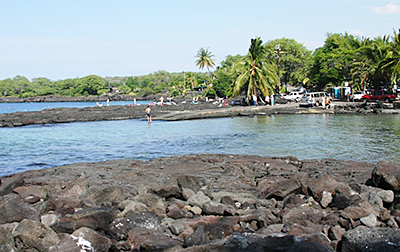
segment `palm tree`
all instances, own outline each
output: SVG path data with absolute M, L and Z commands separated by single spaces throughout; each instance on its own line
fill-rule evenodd
M 198 58 L 195 63 L 200 69 L 204 69 L 206 66 L 210 76 L 211 79 L 211 75 L 210 68 L 214 67 L 215 63 L 215 56 L 211 54 L 211 53 L 208 49 L 204 49 L 203 47 L 199 49 L 196 56 L 194 57 Z
M 187 84 L 189 84 L 191 89 L 193 90 L 196 85 L 197 87 L 197 80 L 194 75 L 193 73 L 189 72 L 187 74 L 187 81 L 186 79 Z
M 386 58 L 386 63 L 383 68 L 389 68 L 392 73 L 391 78 L 394 83 L 396 83 L 397 79 L 400 75 L 400 30 L 399 28 L 399 32 L 394 31 L 393 43 L 390 43 L 390 47 L 388 50 Z
M 365 52 L 370 50 L 366 50 L 367 47 L 371 44 L 371 40 L 367 38 L 362 40 L 353 54 L 352 54 L 354 58 L 351 69 L 351 73 L 353 78 L 354 86 L 355 89 L 365 91 L 366 89 L 366 83 L 370 73 L 372 72 L 374 68 L 371 62 L 372 61 L 366 56 L 371 54 L 365 53 Z
M 381 82 L 385 83 L 389 82 L 390 78 L 390 70 L 387 63 L 387 55 L 390 47 L 389 44 L 389 37 L 382 37 L 384 38 L 378 37 L 372 41 L 368 41 L 361 47 L 357 51 L 355 62 L 354 61 L 353 65 L 356 69 L 353 69 L 353 74 L 357 72 L 361 79 L 364 84 L 364 88 L 366 89 L 365 82 L 370 82 L 374 88 L 379 88 Z
M 265 58 L 265 52 L 266 54 L 265 48 L 262 44 L 262 41 L 260 37 L 256 37 L 255 39 L 251 39 L 251 42 L 248 54 L 244 60 L 236 63 L 233 68 L 238 74 L 238 75 L 234 84 L 234 88 L 233 93 L 236 95 L 240 94 L 241 91 L 246 90 L 246 95 L 247 99 L 254 94 L 257 96 L 257 90 L 260 90 L 264 96 L 266 96 L 274 92 L 274 87 L 279 84 L 279 80 L 277 74 L 277 70 L 276 63 L 272 60 Z

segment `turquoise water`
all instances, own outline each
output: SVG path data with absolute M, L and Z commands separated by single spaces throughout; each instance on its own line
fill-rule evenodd
M 167 156 L 204 153 L 247 154 L 253 154 L 265 156 L 294 156 L 300 159 L 317 159 L 330 158 L 371 162 L 376 163 L 382 160 L 400 161 L 398 150 L 400 149 L 400 116 L 396 115 L 278 115 L 270 116 L 225 118 L 171 122 L 154 121 L 150 124 L 141 120 L 83 122 L 49 125 L 40 125 L 12 128 L 0 128 L 0 176 L 32 169 L 39 169 L 80 162 L 92 162 L 126 158 L 146 160 Z

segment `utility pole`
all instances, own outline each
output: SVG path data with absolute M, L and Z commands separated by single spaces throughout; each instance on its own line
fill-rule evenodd
M 275 48 L 275 49 L 277 52 L 278 59 L 277 62 L 277 68 L 278 82 L 279 80 L 278 86 L 276 91 L 278 95 L 280 92 L 281 87 L 280 70 L 280 44 L 277 44 Z

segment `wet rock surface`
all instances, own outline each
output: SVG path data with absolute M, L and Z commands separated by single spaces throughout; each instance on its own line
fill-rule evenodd
M 0 189 L 0 251 L 7 251 L 400 251 L 400 198 L 397 180 L 400 163 L 384 161 L 377 164 L 329 159 L 321 160 L 299 160 L 294 157 L 266 157 L 242 155 L 199 154 L 156 159 L 147 162 L 135 160 L 119 160 L 96 163 L 82 163 L 11 175 L 1 178 Z

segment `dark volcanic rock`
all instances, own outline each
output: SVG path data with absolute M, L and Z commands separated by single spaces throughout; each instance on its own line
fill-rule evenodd
M 17 222 L 21 221 L 25 219 L 37 221 L 40 221 L 40 216 L 38 211 L 33 207 L 27 203 L 22 200 L 19 196 L 10 194 L 1 197 L 0 206 L 0 224 L 8 223 Z
M 293 177 L 295 178 L 281 180 L 271 185 L 266 191 L 262 192 L 262 193 L 266 195 L 266 198 L 271 198 L 282 199 L 289 195 L 290 194 L 297 193 L 301 192 L 301 182 L 300 184 L 298 177 Z
M 383 161 L 379 163 L 378 163 L 377 167 L 372 171 L 372 177 L 371 179 L 373 184 L 377 187 L 384 189 L 396 191 L 400 191 L 400 163 L 397 162 Z
M 0 225 L 0 251 L 16 251 L 16 248 L 15 248 L 13 231 L 18 225 L 18 223 L 13 223 Z
M 372 248 L 398 248 L 397 228 L 400 222 L 400 196 L 393 182 L 390 187 L 381 186 L 395 180 L 387 174 L 396 174 L 394 163 L 377 165 L 361 162 L 333 160 L 301 160 L 291 157 L 265 157 L 245 155 L 200 154 L 161 158 L 146 162 L 134 160 L 117 160 L 98 163 L 82 163 L 42 170 L 30 171 L 1 178 L 0 191 L 5 194 L 1 196 L 0 211 L 0 231 L 0 249 L 10 250 L 77 251 L 83 250 L 110 251 L 150 251 L 154 250 L 183 251 L 314 251 L 345 250 L 345 245 L 352 248 L 363 242 Z M 385 242 L 368 237 L 368 233 L 381 237 L 385 235 L 391 239 Z M 355 228 L 362 231 L 358 233 L 351 233 Z M 374 167 L 378 167 L 375 173 L 370 176 Z M 44 236 L 53 237 L 50 242 Z
M 21 186 L 24 184 L 23 177 L 18 174 L 16 174 L 16 175 L 4 177 L 0 179 L 0 196 L 1 196 L 12 193 L 14 188 Z
M 108 231 L 109 235 L 114 239 L 119 240 L 127 240 L 129 231 L 136 227 L 140 227 L 145 228 L 149 230 L 159 230 L 161 227 L 161 223 L 160 218 L 156 216 L 153 212 L 145 211 L 143 212 L 136 213 L 123 218 L 118 218 L 113 221 L 109 226 Z
M 57 244 L 60 240 L 56 232 L 48 227 L 47 227 L 39 222 L 34 221 L 30 220 L 24 219 L 18 225 L 13 232 L 17 249 L 17 251 L 23 251 L 28 249 L 32 249 L 29 251 L 49 251 L 50 247 Z
M 183 243 L 182 239 L 175 238 L 159 231 L 154 231 L 153 229 L 149 229 L 141 227 L 135 227 L 129 231 L 128 238 L 130 242 L 134 248 L 140 251 L 162 251 L 171 247 L 177 246 L 182 247 Z
M 111 222 L 113 218 L 112 214 L 109 213 L 107 209 L 103 208 L 96 208 L 92 209 L 84 209 L 72 214 L 68 214 L 63 217 L 55 224 L 51 226 L 56 231 L 61 233 L 72 233 L 73 231 L 82 227 L 86 227 L 90 228 L 94 230 L 100 230 L 107 231 L 108 227 Z
M 380 251 L 391 252 L 400 251 L 400 231 L 392 229 L 386 228 L 370 228 L 362 226 L 361 226 L 349 231 L 343 236 L 341 248 L 341 252 L 349 252 L 358 251 L 362 252 L 373 251 Z
M 93 251 L 100 252 L 105 252 L 109 251 L 110 247 L 111 247 L 112 243 L 110 239 L 104 236 L 89 228 L 83 227 L 73 232 L 72 235 L 74 237 L 80 237 L 89 242 L 90 242 Z
M 184 242 L 185 246 L 188 247 L 195 245 L 197 245 L 206 244 L 210 242 L 210 239 L 207 232 L 204 224 L 200 224 L 202 225 L 198 225 L 194 233 L 189 236 L 185 237 Z

